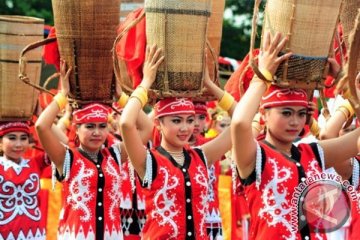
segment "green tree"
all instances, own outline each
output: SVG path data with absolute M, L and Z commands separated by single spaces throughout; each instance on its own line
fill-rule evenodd
M 250 48 L 251 22 L 253 14 L 254 0 L 226 0 L 226 12 L 223 24 L 223 29 L 221 47 L 221 55 L 237 59 L 241 59 L 248 53 Z M 258 22 L 258 29 L 257 27 L 258 36 L 261 31 L 261 14 L 259 14 L 260 19 Z M 258 47 L 259 45 L 260 39 L 261 38 L 257 37 L 255 46 Z M 260 11 L 263 11 L 264 3 L 262 3 L 260 7 Z
M 28 1 L 20 0 L 1 0 L 0 3 L 0 14 L 3 15 L 14 15 L 31 16 L 35 17 L 42 18 L 45 20 L 45 24 L 53 25 L 52 5 L 50 0 L 26 0 Z

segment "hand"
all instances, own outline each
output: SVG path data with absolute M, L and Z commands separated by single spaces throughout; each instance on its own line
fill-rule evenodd
M 317 108 L 316 104 L 314 102 L 310 101 L 309 103 L 308 101 L 308 107 L 307 112 L 308 110 L 307 114 L 312 117 L 315 112 Z
M 209 88 L 213 83 L 210 78 L 208 67 L 206 65 L 204 75 L 204 86 L 207 88 Z
M 60 76 L 61 88 L 61 92 L 64 96 L 68 96 L 68 94 L 70 90 L 69 80 L 69 76 L 71 72 L 72 68 L 70 67 L 66 72 L 66 64 L 65 60 L 61 59 L 60 62 Z
M 341 70 L 341 67 L 334 58 L 330 58 L 328 59 L 329 65 L 329 73 L 327 73 L 333 77 L 333 78 L 337 78 L 337 77 L 339 74 Z
M 121 97 L 122 91 L 121 85 L 120 81 L 116 80 L 116 88 L 115 95 L 116 99 L 119 99 Z
M 274 75 L 277 69 L 281 62 L 282 62 L 290 57 L 292 53 L 290 52 L 283 55 L 279 57 L 278 55 L 279 53 L 284 47 L 287 41 L 287 39 L 282 37 L 280 33 L 277 33 L 273 39 L 271 39 L 271 35 L 268 31 L 265 35 L 264 44 L 263 43 L 263 48 L 259 55 L 259 69 L 264 69 L 268 70 L 274 77 Z
M 147 46 L 146 51 L 146 55 L 143 70 L 143 75 L 144 73 L 143 80 L 141 84 L 145 88 L 149 89 L 155 80 L 158 67 L 163 62 L 164 58 L 164 56 L 159 56 L 162 51 L 162 49 L 161 48 L 157 48 L 156 44 L 151 45 L 153 46 Z

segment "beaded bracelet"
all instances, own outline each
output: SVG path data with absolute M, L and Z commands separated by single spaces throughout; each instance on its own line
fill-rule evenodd
M 53 99 L 55 100 L 60 110 L 60 111 L 64 109 L 68 101 L 66 97 L 63 93 L 60 92 L 56 94 Z

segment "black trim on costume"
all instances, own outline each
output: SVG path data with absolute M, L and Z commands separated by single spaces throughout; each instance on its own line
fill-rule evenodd
M 195 150 L 205 165 L 206 167 L 207 165 L 207 163 L 203 152 L 202 149 L 198 148 L 193 148 L 193 150 Z
M 92 160 L 88 156 L 86 152 L 79 148 L 78 147 L 78 151 L 92 163 L 94 164 L 97 170 L 98 177 L 97 180 L 96 206 L 95 217 L 96 225 L 96 229 L 95 231 L 97 240 L 103 240 L 104 238 L 104 220 L 105 222 L 104 215 L 104 195 L 105 177 L 104 173 L 102 169 L 102 163 L 104 158 L 101 151 L 99 151 L 98 156 L 98 161 L 97 163 Z M 102 174 L 102 177 L 100 177 L 100 174 Z M 101 189 L 101 191 L 98 190 Z M 101 203 L 101 205 L 98 204 Z
M 322 163 L 320 155 L 318 149 L 317 145 L 319 144 L 315 143 L 311 143 L 309 144 L 312 150 L 319 165 L 322 170 L 325 166 L 322 166 Z M 325 159 L 324 160 L 325 162 Z
M 185 199 L 186 211 L 185 215 L 186 223 L 186 239 L 190 240 L 195 239 L 195 235 L 194 218 L 192 203 L 192 188 L 191 183 L 190 176 L 188 170 L 190 166 L 191 162 L 191 157 L 188 152 L 184 149 L 183 148 L 183 153 L 185 158 L 183 166 L 179 165 L 173 158 L 165 149 L 160 146 L 156 148 L 157 151 L 168 159 L 172 162 L 174 166 L 180 169 L 183 175 L 185 184 L 184 189 L 185 187 Z M 192 233 L 189 237 L 188 233 Z M 187 183 L 190 183 L 190 185 L 187 185 Z M 191 201 L 186 201 L 188 199 Z
M 240 175 L 237 170 L 237 172 L 241 183 L 241 185 L 245 186 L 249 186 L 250 185 L 256 181 L 256 172 L 255 167 L 252 172 L 248 177 L 244 179 L 240 177 Z M 266 156 L 265 151 L 260 145 L 262 157 L 261 162 L 262 160 L 262 167 L 261 174 L 264 170 L 266 161 Z
M 113 147 L 109 147 L 108 149 L 110 153 L 110 154 L 113 158 L 119 167 L 121 164 L 121 160 L 122 159 L 117 159 L 117 156 Z M 119 157 L 121 158 L 121 156 Z

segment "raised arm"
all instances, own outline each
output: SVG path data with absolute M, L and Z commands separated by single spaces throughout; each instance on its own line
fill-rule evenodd
M 128 155 L 138 175 L 142 178 L 144 177 L 146 169 L 146 148 L 144 147 L 144 143 L 141 138 L 139 130 L 137 128 L 136 123 L 142 108 L 146 104 L 147 100 L 147 91 L 151 86 L 155 79 L 157 69 L 161 62 L 163 61 L 164 57 L 160 57 L 161 49 L 156 49 L 158 48 L 154 45 L 150 47 L 148 45 L 146 51 L 146 56 L 144 64 L 144 77 L 141 83 L 133 93 L 129 99 L 125 107 L 121 116 L 120 123 L 121 130 L 123 135 L 123 141 Z M 152 125 L 148 130 L 152 131 Z
M 66 98 L 68 94 L 69 90 L 69 76 L 71 69 L 70 67 L 66 72 L 66 64 L 64 60 L 61 60 L 60 65 L 60 80 L 62 84 L 62 90 L 46 108 L 40 115 L 35 125 L 40 141 L 50 159 L 56 166 L 59 172 L 62 172 L 64 158 L 65 156 L 65 148 L 60 141 L 56 133 L 52 129 L 53 122 L 61 108 L 64 108 L 66 103 Z
M 237 164 L 240 175 L 243 178 L 247 178 L 251 173 L 255 167 L 256 149 L 256 142 L 252 130 L 252 122 L 258 110 L 262 95 L 264 94 L 267 88 L 267 84 L 256 76 L 255 76 L 251 82 L 249 87 L 237 105 L 232 118 L 231 127 L 231 137 L 233 145 L 233 155 Z M 287 53 L 278 58 L 278 53 L 282 50 L 286 43 L 286 39 L 282 38 L 280 34 L 276 34 L 273 40 L 271 38 L 269 33 L 266 33 L 263 49 L 259 56 L 259 69 L 262 71 L 268 71 L 273 76 L 277 69 L 280 63 L 290 57 L 291 53 Z

